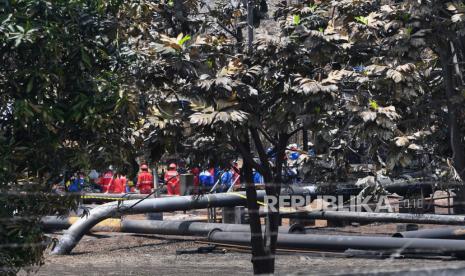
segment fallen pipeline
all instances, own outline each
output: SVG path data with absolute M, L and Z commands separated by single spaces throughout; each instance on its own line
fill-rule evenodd
M 80 240 L 93 226 L 106 219 L 119 214 L 135 214 L 155 212 L 166 212 L 183 210 L 200 209 L 215 207 L 223 207 L 246 206 L 246 198 L 245 193 L 228 193 L 210 194 L 198 196 L 186 196 L 159 198 L 150 198 L 143 200 L 129 200 L 106 203 L 91 210 L 88 216 L 79 220 L 69 228 L 59 241 L 52 253 L 58 255 L 69 254 Z M 426 193 L 423 189 L 432 189 L 431 185 L 427 184 L 418 183 L 413 186 L 403 184 L 385 185 L 386 190 L 396 191 L 397 194 L 402 188 L 409 192 L 413 189 L 419 189 Z M 309 195 L 312 191 L 308 189 L 297 189 L 293 188 L 286 191 L 290 194 L 299 195 Z M 265 193 L 264 191 L 257 191 L 257 200 L 263 200 Z
M 248 203 L 245 193 L 220 193 L 218 194 L 210 194 L 199 196 L 185 196 L 158 198 L 151 198 L 143 200 L 129 200 L 109 203 L 101 205 L 91 210 L 87 216 L 80 219 L 69 228 L 61 238 L 53 250 L 52 254 L 60 255 L 69 254 L 76 245 L 81 239 L 93 226 L 106 219 L 119 214 L 136 214 L 156 212 L 166 212 L 187 210 L 196 209 L 203 209 L 213 207 L 225 207 L 244 206 Z M 257 191 L 257 200 L 263 200 L 265 193 L 264 191 Z
M 221 229 L 222 231 L 233 232 L 246 232 L 250 231 L 250 226 L 245 224 L 203 223 L 205 222 L 185 221 L 167 221 L 145 220 L 132 220 L 110 219 L 106 219 L 93 227 L 89 232 L 117 232 L 128 233 L 147 234 L 170 235 L 208 236 L 209 232 L 215 229 Z M 76 217 L 70 217 L 62 218 L 50 216 L 42 219 L 41 223 L 43 231 L 50 231 L 66 229 L 68 228 L 80 218 Z M 281 226 L 278 231 L 280 233 L 288 233 L 299 234 L 304 233 L 305 229 L 302 225 L 298 225 L 297 224 L 289 227 Z
M 405 251 L 419 253 L 436 253 L 450 255 L 463 259 L 465 258 L 465 241 L 429 239 L 411 238 L 378 237 L 370 236 L 351 236 L 329 235 L 319 235 L 313 234 L 301 235 L 279 234 L 277 241 L 277 247 L 281 249 L 308 250 L 343 251 L 350 249 L 361 250 L 380 250 L 400 253 Z M 250 233 L 242 232 L 225 232 L 218 229 L 211 232 L 208 238 L 211 242 L 223 244 L 250 246 Z
M 465 216 L 453 215 L 425 214 L 395 213 L 356 212 L 344 211 L 330 211 L 292 212 L 285 212 L 285 211 L 280 214 L 282 218 L 307 219 L 317 219 L 339 221 L 362 222 L 401 223 L 437 224 L 448 225 L 465 225 Z M 404 235 L 407 237 L 415 237 L 409 235 L 410 231 L 406 232 L 399 233 L 399 235 Z M 420 237 L 429 238 L 429 236 L 417 236 Z M 264 211 L 261 215 L 267 215 Z M 420 231 L 426 231 L 425 234 L 430 233 L 425 230 Z M 452 237 L 452 229 L 450 235 Z M 411 232 L 417 232 L 416 230 Z M 463 233 L 464 237 L 465 233 Z
M 447 227 L 445 228 L 425 229 L 414 231 L 399 232 L 394 234 L 393 237 L 402 238 L 416 238 L 437 239 L 452 239 L 465 240 L 465 228 L 463 227 L 459 228 L 455 227 Z
M 333 251 L 344 251 L 349 249 L 362 250 L 373 250 L 419 252 L 449 254 L 462 258 L 465 256 L 465 241 L 435 240 L 447 238 L 464 238 L 464 228 L 458 229 L 452 234 L 448 231 L 453 228 L 430 229 L 417 231 L 411 231 L 411 233 L 431 233 L 428 235 L 412 235 L 416 238 L 395 238 L 397 234 L 393 238 L 387 237 L 323 235 L 310 234 L 306 235 L 287 235 L 291 234 L 302 234 L 311 232 L 300 225 L 293 225 L 289 227 L 279 227 L 278 247 L 282 249 L 305 249 Z M 96 225 L 92 231 L 113 231 L 129 233 L 173 235 L 207 236 L 211 242 L 250 246 L 250 230 L 249 225 L 213 223 L 207 223 L 188 221 L 156 221 L 134 220 L 107 219 Z M 43 228 L 47 230 L 64 229 L 78 219 L 74 217 L 68 218 L 46 217 L 42 221 Z M 449 237 L 430 234 L 434 232 L 441 233 L 449 233 Z

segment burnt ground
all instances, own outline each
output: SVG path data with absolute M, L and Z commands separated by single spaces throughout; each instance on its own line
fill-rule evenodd
M 176 255 L 176 250 L 185 249 L 193 249 L 206 245 L 201 243 L 202 238 L 152 235 L 141 235 L 121 233 L 98 233 L 85 236 L 73 251 L 72 255 L 64 256 L 55 256 L 47 255 L 43 266 L 32 275 L 137 275 L 204 275 L 208 274 L 239 275 L 252 275 L 252 267 L 250 261 L 250 253 L 229 249 L 224 252 L 201 254 Z M 401 271 L 421 271 L 420 275 L 461 275 L 465 275 L 465 262 L 448 257 L 431 257 L 427 259 L 401 258 L 387 258 L 383 259 L 354 257 L 348 257 L 341 253 L 281 253 L 277 256 L 276 265 L 277 275 L 327 275 L 350 274 L 357 275 L 379 273 L 376 275 L 386 275 L 384 272 L 392 272 L 387 275 L 397 275 Z M 315 229 L 315 233 L 351 235 L 360 234 L 390 235 L 396 231 L 396 224 L 369 224 L 369 225 L 332 228 L 327 227 Z M 421 228 L 432 227 L 440 227 L 422 225 Z
M 206 245 L 203 238 L 179 236 L 144 235 L 121 233 L 96 233 L 84 237 L 69 256 L 54 256 L 46 254 L 44 266 L 30 274 L 35 275 L 85 275 L 89 276 L 106 275 L 196 275 L 218 274 L 229 275 L 252 275 L 252 266 L 250 262 L 250 252 L 245 250 L 229 249 L 219 248 L 216 253 L 176 255 L 176 250 L 193 249 Z M 276 259 L 276 274 L 284 275 L 400 275 L 465 275 L 465 262 L 449 257 L 410 258 L 406 257 L 395 258 L 357 257 L 349 257 L 343 253 L 324 253 L 320 252 L 308 253 L 288 253 L 280 252 Z M 355 235 L 371 235 L 390 236 L 397 231 L 397 224 L 384 224 L 374 223 L 366 225 L 353 225 L 342 227 L 327 227 L 326 221 L 317 221 L 312 231 L 316 234 Z M 186 214 L 182 212 L 164 213 L 164 220 L 206 220 L 206 210 L 192 210 Z M 145 215 L 130 215 L 128 219 L 145 219 Z M 442 227 L 438 225 L 419 225 L 420 229 Z M 446 209 L 436 208 L 436 213 L 447 213 Z M 284 225 L 288 224 L 289 220 L 283 220 Z M 56 233 L 55 237 L 59 238 L 61 233 Z M 446 206 L 447 202 L 438 202 Z

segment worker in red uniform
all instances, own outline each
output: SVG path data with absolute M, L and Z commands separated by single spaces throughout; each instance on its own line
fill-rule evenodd
M 115 192 L 116 188 L 116 184 L 118 184 L 117 174 L 115 173 L 112 180 L 108 186 L 108 188 L 107 192 L 110 193 L 117 193 Z
M 113 181 L 110 186 L 109 193 L 113 193 L 118 194 L 125 193 L 126 188 L 126 184 L 127 180 L 125 176 L 124 176 L 120 173 L 119 173 L 114 177 Z
M 166 188 L 167 186 L 167 191 L 168 195 L 180 195 L 180 178 L 178 173 L 176 164 L 172 163 L 173 164 L 170 164 L 167 172 L 165 173 L 164 177 Z
M 125 193 L 127 184 L 127 181 L 128 183 L 126 175 L 122 173 L 121 172 L 118 176 L 119 180 L 119 193 Z
M 148 166 L 144 164 L 144 165 L 141 166 L 141 171 L 138 176 L 137 183 L 137 189 L 138 187 L 140 193 L 143 194 L 149 194 L 151 193 L 154 186 L 153 180 L 153 176 L 148 170 Z
M 111 166 L 103 175 L 100 181 L 101 189 L 103 193 L 108 193 L 111 185 L 113 181 L 113 172 Z
M 191 173 L 194 177 L 193 183 L 194 187 L 194 194 L 198 194 L 199 192 L 199 187 L 200 179 L 199 181 L 200 168 L 198 167 L 193 167 L 190 171 Z

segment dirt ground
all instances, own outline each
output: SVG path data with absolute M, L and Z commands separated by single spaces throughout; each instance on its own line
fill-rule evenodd
M 46 255 L 45 264 L 31 275 L 84 275 L 88 276 L 109 275 L 221 275 L 252 275 L 252 268 L 249 251 L 218 248 L 214 253 L 202 254 L 189 254 L 177 255 L 176 250 L 195 249 L 207 245 L 204 238 L 199 238 L 180 236 L 143 235 L 122 233 L 96 233 L 84 237 L 69 256 L 58 256 Z M 276 275 L 283 275 L 461 275 L 465 275 L 465 261 L 458 260 L 451 257 L 414 258 L 406 256 L 397 258 L 359 257 L 351 257 L 343 253 L 286 253 L 282 252 L 277 255 L 276 262 Z M 397 224 L 387 224 L 374 223 L 366 225 L 355 224 L 343 227 L 314 227 L 310 229 L 316 234 L 345 235 L 369 235 L 390 236 L 397 231 Z M 195 219 L 204 220 L 207 216 L 205 210 L 193 210 L 186 214 L 182 212 L 164 213 L 164 220 L 190 220 Z M 419 225 L 420 229 L 442 227 L 439 225 Z M 127 219 L 145 219 L 145 215 L 131 215 Z M 436 213 L 447 213 L 447 209 L 436 208 Z M 283 219 L 283 225 L 288 225 L 289 221 Z M 327 226 L 324 220 L 322 225 L 316 223 L 317 226 Z M 54 236 L 59 238 L 60 234 Z
M 119 233 L 99 233 L 85 236 L 73 251 L 72 255 L 64 256 L 46 256 L 45 265 L 32 275 L 86 275 L 90 276 L 105 275 L 196 275 L 218 274 L 229 275 L 252 275 L 252 270 L 249 253 L 229 250 L 205 254 L 193 254 L 177 255 L 175 250 L 186 249 L 195 249 L 207 244 L 201 244 L 202 238 L 152 235 L 142 235 Z M 405 271 L 414 271 L 413 275 L 465 275 L 465 262 L 448 257 L 431 257 L 427 259 L 403 258 L 390 258 L 380 259 L 374 258 L 348 257 L 342 253 L 280 253 L 276 260 L 276 267 L 277 275 L 385 275 L 392 275 L 405 274 Z M 363 234 L 389 235 L 396 232 L 396 224 L 371 224 L 360 226 L 348 226 L 341 228 L 322 228 L 314 229 L 315 233 L 350 235 Z M 439 226 L 420 226 L 422 228 Z

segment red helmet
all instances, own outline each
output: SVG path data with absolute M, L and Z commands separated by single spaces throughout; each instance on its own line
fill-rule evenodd
M 148 166 L 145 164 L 144 163 L 141 167 L 142 170 L 148 170 Z
M 172 169 L 176 169 L 177 167 L 175 163 L 171 163 L 170 165 L 169 163 L 169 168 Z

